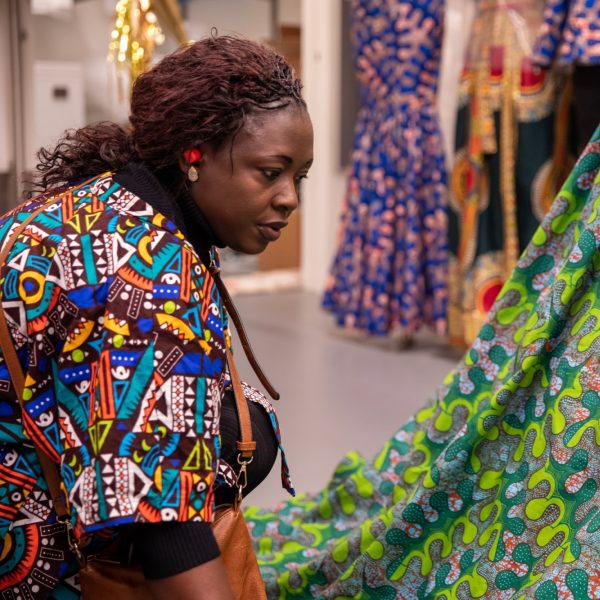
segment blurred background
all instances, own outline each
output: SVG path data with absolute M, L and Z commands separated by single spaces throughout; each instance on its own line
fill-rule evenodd
M 349 3 L 345 0 L 193 0 L 155 1 L 151 3 L 159 19 L 165 41 L 154 47 L 152 60 L 156 61 L 176 48 L 182 34 L 190 39 L 200 39 L 215 29 L 222 34 L 235 34 L 273 44 L 287 56 L 301 74 L 315 127 L 318 159 L 305 186 L 302 213 L 285 233 L 277 251 L 260 257 L 258 261 L 241 259 L 231 267 L 246 272 L 251 270 L 300 269 L 303 286 L 320 292 L 334 249 L 336 229 L 345 188 L 345 175 L 358 101 L 352 62 L 349 27 Z M 14 205 L 20 191 L 19 176 L 35 168 L 35 151 L 56 139 L 64 129 L 102 120 L 126 123 L 128 118 L 127 85 L 119 84 L 114 64 L 107 60 L 112 31 L 115 27 L 115 0 L 0 0 L 0 207 L 4 210 Z M 283 285 L 296 284 L 299 276 L 294 272 L 282 274 Z M 452 119 L 454 108 L 446 102 L 444 113 Z M 456 60 L 454 80 L 462 68 Z M 180 23 L 173 22 L 172 11 L 179 15 Z M 459 20 L 462 13 L 455 11 Z
M 552 0 L 527 0 L 517 3 L 493 0 L 120 0 L 0 0 L 0 210 L 9 210 L 21 200 L 27 176 L 35 170 L 38 148 L 53 144 L 64 130 L 106 119 L 127 125 L 129 88 L 138 73 L 188 40 L 196 40 L 215 32 L 243 36 L 275 46 L 299 72 L 315 131 L 315 163 L 301 190 L 301 206 L 279 242 L 256 258 L 223 251 L 223 269 L 260 361 L 283 398 L 276 406 L 297 491 L 312 492 L 322 487 L 345 452 L 355 449 L 369 458 L 434 392 L 474 338 L 506 277 L 553 198 L 586 134 L 577 129 L 578 98 L 598 96 L 597 55 L 581 53 L 571 60 L 547 44 L 553 26 L 567 32 L 571 1 L 560 15 Z M 283 498 L 277 468 L 250 499 L 267 507 Z M 239 352 L 242 375 L 251 383 L 257 380 Z M 581 18 L 590 18 L 589 32 L 600 18 L 592 9 Z M 597 101 L 590 120 L 598 122 Z M 577 88 L 583 72 L 587 88 Z

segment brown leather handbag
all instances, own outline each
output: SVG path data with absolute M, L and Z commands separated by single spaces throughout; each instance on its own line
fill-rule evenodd
M 252 543 L 240 505 L 246 481 L 247 466 L 252 460 L 256 444 L 252 437 L 250 415 L 237 370 L 231 354 L 227 348 L 227 359 L 237 408 L 241 437 L 237 442 L 238 460 L 241 466 L 237 481 L 238 493 L 234 504 L 217 507 L 212 525 L 234 596 L 238 600 L 266 600 L 266 595 Z M 80 564 L 79 574 L 83 600 L 146 600 L 150 594 L 140 566 L 121 563 L 118 559 L 113 547 L 98 555 L 87 555 L 74 533 L 65 499 L 61 489 L 61 478 L 59 468 L 37 445 L 36 450 L 58 519 L 65 525 L 70 548 Z M 279 395 L 274 389 L 260 368 L 255 358 L 236 309 L 220 277 L 218 268 L 212 263 L 210 270 L 222 296 L 225 305 L 236 327 L 245 352 L 258 377 L 274 399 L 279 399 Z M 0 346 L 17 395 L 21 404 L 24 385 L 24 374 L 17 356 L 7 324 L 4 312 L 0 307 Z M 44 209 L 43 204 L 15 229 L 0 254 L 0 267 L 5 264 L 9 252 L 15 241 L 32 219 Z M 2 289 L 0 285 L 0 304 L 2 299 Z
M 245 520 L 241 511 L 231 506 L 217 508 L 213 530 L 221 551 L 221 555 L 234 596 L 238 600 L 266 600 L 265 588 L 260 573 Z M 141 569 L 134 565 L 121 564 L 109 555 L 86 557 L 79 573 L 82 596 L 83 600 L 147 600 L 151 596 Z

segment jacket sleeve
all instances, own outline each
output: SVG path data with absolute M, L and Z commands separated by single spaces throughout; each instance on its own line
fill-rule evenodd
M 218 461 L 219 418 L 225 359 L 221 308 L 212 279 L 189 246 L 181 239 L 150 228 L 138 227 L 138 231 L 112 236 L 106 272 L 85 273 L 85 281 L 62 293 L 57 304 L 62 312 L 56 320 L 65 330 L 65 342 L 58 361 L 53 365 L 54 392 L 59 402 L 64 449 L 61 463 L 69 497 L 83 531 L 90 532 L 102 527 L 138 522 L 189 521 L 210 522 L 212 517 L 213 487 Z M 78 254 L 71 249 L 61 253 L 70 260 Z

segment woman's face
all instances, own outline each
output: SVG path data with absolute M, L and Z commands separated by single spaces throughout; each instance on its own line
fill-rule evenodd
M 242 128 L 234 138 L 233 144 L 226 140 L 217 151 L 207 144 L 199 147 L 203 154 L 202 160 L 197 164 L 198 180 L 192 186 L 192 195 L 218 238 L 227 246 L 237 251 L 249 254 L 261 253 L 270 242 L 277 240 L 290 215 L 298 206 L 298 195 L 300 182 L 307 174 L 313 159 L 313 134 L 311 121 L 305 109 L 295 104 L 285 108 L 271 111 L 257 111 L 248 115 Z

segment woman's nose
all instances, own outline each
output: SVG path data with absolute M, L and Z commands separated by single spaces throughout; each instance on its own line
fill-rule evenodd
M 280 209 L 285 209 L 286 212 L 290 213 L 297 209 L 299 204 L 299 191 L 294 179 L 290 182 L 286 182 L 284 186 L 278 192 L 275 198 L 275 206 Z

